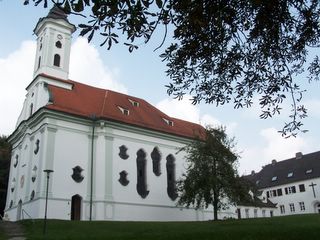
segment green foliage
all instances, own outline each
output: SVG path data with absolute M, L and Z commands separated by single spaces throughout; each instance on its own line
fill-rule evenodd
M 65 240 L 95 239 L 111 240 L 151 240 L 158 240 L 162 239 L 171 240 L 193 240 L 197 239 L 218 240 L 246 240 L 250 239 L 259 240 L 288 240 L 317 239 L 320 234 L 320 215 L 315 214 L 313 215 L 301 215 L 260 219 L 233 220 L 229 220 L 214 222 L 209 221 L 203 222 L 129 222 L 95 221 L 91 222 L 85 221 L 68 221 L 48 220 L 48 235 L 44 238 L 48 240 L 54 239 Z M 38 220 L 33 223 L 30 221 L 23 221 L 22 223 L 25 227 L 27 235 L 27 239 L 37 240 L 38 239 L 44 239 L 43 234 L 43 220 Z
M 10 144 L 6 141 L 7 137 L 5 136 L 0 136 L 0 214 L 3 215 L 3 210 L 5 206 L 6 197 L 9 174 L 11 153 L 11 148 Z
M 251 107 L 256 96 L 259 101 L 261 111 L 260 118 L 265 119 L 280 114 L 283 101 L 288 97 L 292 103 L 292 111 L 289 122 L 285 124 L 281 132 L 284 136 L 291 135 L 295 136 L 299 131 L 303 131 L 301 120 L 307 116 L 307 110 L 301 102 L 303 91 L 297 82 L 300 77 L 312 80 L 318 80 L 320 71 L 319 59 L 316 55 L 313 61 L 307 63 L 307 57 L 311 48 L 320 46 L 320 0 L 293 0 L 271 1 L 243 0 L 225 0 L 221 1 L 203 0 L 196 1 L 192 0 L 177 1 L 171 0 L 112 0 L 108 1 L 100 0 L 63 0 L 51 2 L 57 3 L 67 13 L 80 15 L 87 10 L 91 11 L 88 23 L 78 25 L 82 30 L 80 35 L 87 35 L 89 42 L 97 31 L 105 38 L 101 45 L 106 45 L 109 50 L 113 44 L 120 42 L 119 36 L 124 35 L 126 39 L 123 43 L 130 52 L 137 49 L 142 40 L 147 43 L 158 26 L 164 26 L 163 40 L 159 47 L 163 45 L 169 28 L 173 30 L 173 41 L 160 56 L 167 64 L 167 75 L 173 80 L 167 87 L 168 94 L 180 99 L 187 93 L 192 95 L 194 105 L 200 102 L 221 105 L 231 102 L 235 108 Z M 41 2 L 47 8 L 48 0 L 31 0 L 38 6 Z M 29 4 L 30 0 L 25 0 L 24 4 Z M 305 77 L 305 70 L 309 75 Z
M 239 201 L 239 197 L 245 195 L 245 193 L 241 192 L 247 190 L 241 187 L 240 180 L 238 176 L 236 167 L 238 155 L 233 151 L 234 145 L 234 140 L 227 137 L 224 128 L 221 127 L 217 129 L 207 128 L 206 133 L 206 138 L 204 141 L 198 140 L 180 149 L 186 152 L 186 161 L 188 165 L 186 172 L 177 184 L 180 195 L 178 205 L 185 205 L 188 207 L 192 205 L 198 208 L 206 208 L 211 204 L 214 208 L 214 219 L 217 220 L 217 214 L 218 210 L 223 209 L 231 203 L 235 203 Z

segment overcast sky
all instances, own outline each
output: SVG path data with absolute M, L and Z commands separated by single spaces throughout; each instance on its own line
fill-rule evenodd
M 170 80 L 165 74 L 165 65 L 158 56 L 162 50 L 153 51 L 161 42 L 162 31 L 158 32 L 159 37 L 155 37 L 147 46 L 142 44 L 139 50 L 130 54 L 125 47 L 119 45 L 108 51 L 104 48 L 99 46 L 99 41 L 88 44 L 85 38 L 78 38 L 79 30 L 74 34 L 71 54 L 69 79 L 100 87 L 118 91 L 141 98 L 146 100 L 170 116 L 180 118 L 205 125 L 210 124 L 216 126 L 221 124 L 226 126 L 228 134 L 235 137 L 237 144 L 237 149 L 241 156 L 239 163 L 239 172 L 248 174 L 253 170 L 258 171 L 273 159 L 282 160 L 294 157 L 296 152 L 308 153 L 320 150 L 319 144 L 320 140 L 319 120 L 320 116 L 320 83 L 316 83 L 301 85 L 308 90 L 304 98 L 304 103 L 309 110 L 309 117 L 304 121 L 305 127 L 309 132 L 305 134 L 300 134 L 295 138 L 283 139 L 278 132 L 286 121 L 288 121 L 289 108 L 285 109 L 282 115 L 268 120 L 259 120 L 259 109 L 257 105 L 245 110 L 234 110 L 232 105 L 216 107 L 212 105 L 192 105 L 186 96 L 182 101 L 174 100 L 167 95 L 165 86 Z M 49 9 L 42 9 L 41 7 L 23 6 L 22 1 L 2 0 L 0 4 L 0 99 L 0 134 L 10 135 L 14 131 L 16 121 L 20 113 L 26 93 L 25 88 L 32 81 L 35 52 L 36 38 L 33 34 L 33 30 L 39 18 L 47 15 Z M 75 24 L 80 19 L 73 16 L 68 19 Z M 282 106 L 288 107 L 289 103 Z

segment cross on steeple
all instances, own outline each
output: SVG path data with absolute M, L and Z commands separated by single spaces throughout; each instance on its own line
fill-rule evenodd
M 315 190 L 314 187 L 318 184 L 316 184 L 312 182 L 309 186 L 312 187 L 314 198 L 316 198 Z

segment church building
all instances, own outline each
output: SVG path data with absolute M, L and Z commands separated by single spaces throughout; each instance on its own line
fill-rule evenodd
M 203 220 L 212 218 L 212 211 L 188 209 L 176 207 L 177 194 L 174 183 L 184 170 L 183 159 L 184 153 L 177 151 L 193 139 L 204 136 L 204 128 L 199 125 L 170 117 L 142 99 L 108 90 L 93 87 L 68 79 L 69 64 L 72 34 L 76 28 L 68 21 L 67 16 L 57 7 L 53 7 L 46 17 L 39 19 L 34 30 L 37 40 L 36 56 L 33 81 L 28 85 L 26 98 L 14 132 L 8 139 L 13 146 L 5 214 L 8 219 L 13 221 L 28 218 L 44 218 L 46 196 L 48 196 L 48 218 L 83 220 Z
M 200 125 L 170 117 L 142 99 L 108 90 L 94 87 L 68 79 L 72 32 L 77 28 L 69 22 L 65 13 L 57 7 L 53 7 L 47 16 L 39 19 L 34 30 L 37 40 L 36 56 L 33 79 L 28 86 L 25 101 L 15 129 L 8 139 L 12 146 L 12 153 L 5 216 L 9 221 L 43 218 L 47 208 L 47 217 L 51 219 L 138 221 L 200 221 L 213 219 L 213 209 L 189 209 L 176 206 L 177 196 L 175 184 L 185 171 L 186 165 L 184 158 L 185 153 L 178 150 L 195 139 L 203 138 L 206 130 Z M 230 217 L 237 218 L 237 208 L 231 208 L 219 214 L 219 218 Z M 262 211 L 273 211 L 274 205 L 267 204 L 256 207 Z

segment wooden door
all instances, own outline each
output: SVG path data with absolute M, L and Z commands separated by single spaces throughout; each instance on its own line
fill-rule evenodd
M 82 199 L 79 195 L 75 195 L 72 197 L 71 204 L 71 220 L 80 220 L 81 218 L 81 203 Z

